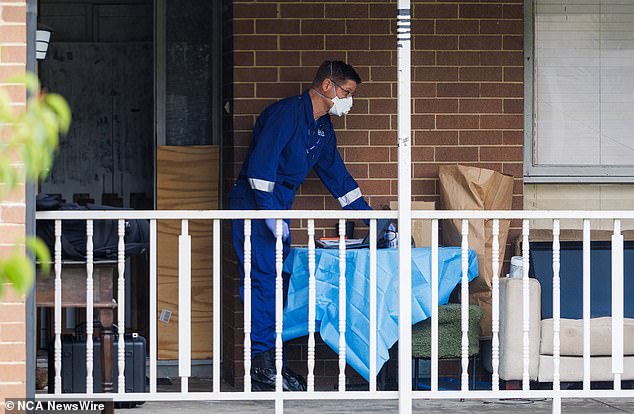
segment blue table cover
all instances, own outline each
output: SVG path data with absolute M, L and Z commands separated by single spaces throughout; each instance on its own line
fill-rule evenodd
M 346 279 L 347 283 L 346 334 L 347 346 L 346 355 L 347 363 L 368 381 L 369 373 L 369 249 L 346 250 Z M 389 357 L 388 351 L 398 339 L 398 249 L 378 249 L 377 257 L 377 373 Z M 338 317 L 339 251 L 335 249 L 316 249 L 316 330 L 325 342 L 337 353 L 339 348 Z M 308 250 L 304 248 L 293 248 L 284 263 L 284 272 L 291 274 L 286 307 L 284 311 L 283 337 L 284 341 L 308 335 Z M 431 248 L 412 248 L 412 325 L 431 316 Z M 462 278 L 461 247 L 439 247 L 439 305 L 446 304 L 450 294 Z M 478 276 L 478 266 L 476 253 L 469 248 L 469 281 Z

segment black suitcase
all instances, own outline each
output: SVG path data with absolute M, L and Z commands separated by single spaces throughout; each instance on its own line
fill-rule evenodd
M 86 393 L 86 343 L 85 338 L 79 338 L 75 336 L 62 336 L 62 368 L 61 372 L 63 393 Z M 145 338 L 136 334 L 125 334 L 125 393 L 146 392 L 146 342 Z M 95 393 L 103 392 L 102 378 L 101 353 L 101 341 L 96 337 L 93 341 L 93 388 Z M 48 392 L 53 394 L 55 381 L 54 354 L 54 341 L 50 342 L 48 350 Z M 118 392 L 118 335 L 114 335 L 113 353 L 113 392 Z

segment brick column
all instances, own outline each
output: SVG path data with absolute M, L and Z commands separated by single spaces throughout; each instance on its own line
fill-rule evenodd
M 5 284 L 3 288 L 3 295 L 0 299 L 0 414 L 4 413 L 4 398 L 26 397 L 26 386 L 25 302 L 24 297 L 16 295 L 12 288 Z M 26 66 L 26 1 L 0 0 L 0 85 L 9 91 L 13 105 L 24 108 L 26 101 L 24 87 L 1 85 L 7 77 L 25 72 Z M 24 239 L 25 233 L 25 194 L 24 185 L 22 184 L 11 195 L 3 197 L 0 203 L 0 256 L 4 257 L 13 250 L 16 241 Z

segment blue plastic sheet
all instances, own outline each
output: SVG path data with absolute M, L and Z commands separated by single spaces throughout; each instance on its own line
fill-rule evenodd
M 347 345 L 346 356 L 348 364 L 367 380 L 369 379 L 369 249 L 346 250 L 346 280 L 347 284 L 346 333 Z M 398 339 L 398 249 L 379 249 L 377 253 L 377 373 L 389 357 L 388 351 Z M 325 342 L 337 353 L 339 349 L 338 317 L 339 289 L 339 250 L 316 249 L 316 330 Z M 284 272 L 291 274 L 286 307 L 284 311 L 284 341 L 307 335 L 308 303 L 308 252 L 306 248 L 293 248 L 285 261 Z M 412 324 L 417 323 L 431 316 L 431 248 L 414 248 L 412 252 Z M 450 294 L 462 278 L 461 247 L 439 247 L 439 305 L 447 303 Z M 477 255 L 470 249 L 468 276 L 470 281 L 478 275 Z

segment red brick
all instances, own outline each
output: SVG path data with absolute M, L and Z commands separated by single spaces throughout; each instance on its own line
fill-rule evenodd
M 369 4 L 369 18 L 390 18 L 394 19 L 396 16 L 397 10 L 394 4 Z
M 353 110 L 355 114 L 368 114 L 369 112 L 369 101 L 370 100 L 361 98 L 361 95 L 357 94 L 353 102 Z
M 392 97 L 392 89 L 390 83 L 373 82 L 371 83 L 365 83 L 359 86 L 357 94 L 363 94 L 364 97 Z
M 371 73 L 371 81 L 397 81 L 397 67 L 370 67 Z
M 255 58 L 256 66 L 299 66 L 300 56 L 299 52 L 279 51 L 256 51 Z
M 256 4 L 251 3 L 247 4 L 233 4 L 233 19 L 244 18 L 277 18 L 277 5 L 273 3 L 269 4 Z
M 439 97 L 475 97 L 479 96 L 480 92 L 480 85 L 473 83 L 439 83 L 437 86 L 437 93 Z
M 346 28 L 348 34 L 385 34 L 391 32 L 390 25 L 390 20 L 346 20 Z
M 346 61 L 346 52 L 340 51 L 301 51 L 301 65 L 315 66 L 319 66 L 323 61 L 328 60 L 339 60 Z
M 279 17 L 286 18 L 322 18 L 325 16 L 324 11 L 324 4 L 305 4 L 281 4 L 280 7 L 281 12 Z
M 464 81 L 502 81 L 502 68 L 496 67 L 461 67 L 459 73 L 459 80 Z
M 302 92 L 299 87 L 298 83 L 258 83 L 256 86 L 256 97 L 261 98 L 275 98 L 280 99 L 284 98 L 288 96 L 298 95 Z
M 26 6 L 2 6 L 1 10 L 2 14 L 2 19 L 4 22 L 15 23 L 24 23 L 26 20 Z
M 433 130 L 431 131 L 415 131 L 414 134 L 415 139 L 414 140 L 416 146 L 435 145 L 458 145 L 458 131 L 449 131 Z
M 368 178 L 369 176 L 368 169 L 371 164 L 363 163 L 359 164 L 351 163 L 347 163 L 346 167 L 353 178 L 357 179 Z M 315 209 L 312 206 L 311 209 Z
M 4 323 L 0 325 L 0 342 L 25 342 L 25 323 Z
M 518 34 L 518 35 L 523 33 L 523 20 L 480 20 L 480 34 L 502 34 L 507 35 L 514 34 Z
M 313 81 L 317 68 L 315 67 L 309 67 L 284 67 L 280 68 L 280 81 L 295 81 L 302 82 L 300 81 L 311 82 Z
M 3 80 L 7 79 L 7 78 L 21 74 L 25 73 L 25 66 L 22 64 L 13 64 L 15 65 L 0 66 L 0 79 Z
M 458 52 L 446 51 L 439 51 L 436 55 L 437 65 L 458 66 L 479 66 L 481 57 L 480 52 L 472 51 L 462 51 Z
M 239 51 L 242 50 L 273 50 L 277 49 L 277 36 L 257 35 L 237 35 L 233 37 L 233 41 L 234 49 Z
M 257 19 L 256 22 L 256 32 L 259 34 L 300 34 L 300 21 L 291 19 Z
M 413 80 L 418 81 L 458 81 L 458 67 L 415 67 L 414 69 Z
M 465 113 L 502 113 L 502 99 L 487 99 L 479 98 L 477 99 L 460 99 L 459 107 L 460 107 L 459 111 Z
M 301 34 L 342 34 L 346 33 L 346 22 L 343 20 L 331 20 L 327 21 L 322 19 L 317 19 L 313 20 L 302 20 L 301 25 Z
M 13 225 L 3 224 L 0 228 L 0 243 L 13 243 L 19 240 L 24 239 L 25 235 L 25 230 L 24 226 L 19 224 Z M 7 201 L 7 197 L 5 195 L 5 201 Z
M 235 115 L 232 117 L 233 121 L 233 127 L 234 131 L 245 130 L 249 131 L 253 128 L 255 119 L 253 115 Z
M 425 147 L 413 146 L 411 153 L 412 162 L 430 161 L 434 161 L 434 147 Z M 398 148 L 394 148 L 394 152 L 398 153 Z M 398 160 L 397 156 L 394 160 Z
M 413 177 L 420 178 L 438 178 L 438 163 L 414 163 L 413 168 Z
M 368 145 L 369 141 L 368 135 L 368 131 L 358 131 L 342 130 L 337 132 L 337 142 L 339 146 L 364 146 Z
M 524 13 L 522 4 L 513 5 L 511 4 L 506 4 L 504 5 L 503 6 L 503 17 L 507 19 L 523 19 Z
M 369 49 L 373 51 L 381 50 L 385 50 L 392 51 L 396 46 L 396 40 L 394 36 L 390 35 L 370 35 L 369 38 Z M 360 48 L 354 48 L 355 50 Z M 340 49 L 345 49 L 344 47 Z M 368 49 L 367 47 L 364 49 Z
M 523 113 L 524 109 L 524 104 L 523 99 L 505 99 L 504 102 L 504 113 L 515 113 L 519 114 Z
M 369 178 L 393 178 L 397 176 L 397 163 L 369 163 Z
M 480 62 L 484 66 L 519 66 L 523 65 L 523 52 L 481 52 Z
M 413 34 L 435 34 L 435 21 L 427 19 L 416 19 L 412 21 L 411 29 Z
M 503 15 L 503 10 L 502 5 L 476 4 L 460 4 L 459 13 L 460 18 L 501 18 Z
M 502 36 L 460 36 L 459 43 L 459 49 L 464 50 L 501 50 L 502 46 Z
M 412 65 L 416 66 L 427 65 L 434 65 L 436 62 L 436 52 L 422 51 L 412 51 Z
M 397 112 L 397 99 L 372 99 L 370 102 L 370 112 L 373 114 L 393 114 Z
M 363 19 L 369 17 L 369 9 L 368 5 L 364 4 L 330 4 L 326 2 L 326 6 L 325 13 L 326 18 L 345 19 Z
M 514 50 L 523 51 L 523 36 L 503 36 L 503 49 L 506 50 Z
M 479 126 L 479 121 L 478 116 L 466 115 L 437 115 L 436 118 L 436 129 L 477 129 Z
M 326 49 L 331 50 L 368 50 L 370 47 L 370 40 L 369 36 L 357 35 L 347 35 L 343 36 L 339 35 L 334 35 L 332 36 L 327 36 L 326 41 Z
M 412 115 L 411 120 L 411 125 L 413 129 L 432 129 L 436 127 L 434 115 Z M 394 122 L 394 128 L 396 128 L 396 122 Z M 393 116 L 396 118 L 396 115 Z
M 362 194 L 367 195 L 383 195 L 390 194 L 390 180 L 374 179 L 369 179 L 367 180 L 357 180 L 358 183 L 361 190 Z
M 471 161 L 478 161 L 478 147 L 435 147 L 435 161 L 448 161 L 452 162 Z
M 311 35 L 303 35 L 299 36 L 280 36 L 279 42 L 281 50 L 288 50 L 319 49 L 323 49 L 324 47 L 323 36 Z
M 276 68 L 235 68 L 233 72 L 234 79 L 233 80 L 238 82 L 241 81 L 251 82 L 256 81 L 266 81 L 270 82 L 277 81 L 278 77 Z
M 522 145 L 524 142 L 524 132 L 522 131 L 503 131 L 503 143 L 506 145 Z
M 254 20 L 242 20 L 234 19 L 232 24 L 233 30 L 233 34 L 255 34 L 254 24 Z
M 24 224 L 25 222 L 26 212 L 25 207 L 21 206 L 20 207 L 8 206 L 4 206 L 0 208 L 0 213 L 2 218 L 0 222 L 6 223 L 19 224 Z
M 441 50 L 458 50 L 458 36 L 440 36 L 420 35 L 414 34 L 413 39 L 414 45 L 414 49 L 418 51 L 421 50 L 430 50 L 434 51 Z
M 347 162 L 385 162 L 388 160 L 389 152 L 389 147 L 353 147 L 351 148 L 344 148 L 343 151 L 345 155 L 344 160 Z
M 497 146 L 493 147 L 480 147 L 480 160 L 485 161 L 521 161 L 523 157 L 522 156 L 522 147 L 518 146 L 517 147 L 503 146 Z
M 235 99 L 233 106 L 233 113 L 238 114 L 258 114 L 265 108 L 272 103 L 276 101 L 275 99 Z
M 480 122 L 481 128 L 486 129 L 521 129 L 523 126 L 523 115 L 480 115 Z
M 477 34 L 479 30 L 479 22 L 470 20 L 436 20 L 436 34 Z
M 436 184 L 437 180 L 435 179 L 413 179 L 411 183 L 412 187 L 412 194 L 433 194 L 437 192 L 436 188 Z
M 459 141 L 460 145 L 493 145 L 502 144 L 502 131 L 476 130 L 478 131 L 459 131 Z
M 390 66 L 391 62 L 391 56 L 390 52 L 386 51 L 352 51 L 348 53 L 347 63 L 348 63 L 354 66 L 361 65 L 384 66 Z
M 432 83 L 412 82 L 412 97 L 435 97 L 437 93 L 437 83 Z
M 507 83 L 482 83 L 480 86 L 480 96 L 485 97 L 522 97 L 524 85 L 519 83 L 515 84 Z
M 2 45 L 4 46 L 0 46 L 0 63 L 24 63 L 26 58 L 26 46 L 6 46 Z
M 417 113 L 452 113 L 458 111 L 458 99 L 415 99 L 414 106 L 414 112 Z
M 435 4 L 417 3 L 413 5 L 413 13 L 412 17 L 416 19 L 435 18 L 458 18 L 458 6 L 450 4 Z
M 397 138 L 396 131 L 392 130 L 393 131 L 377 131 L 371 130 L 370 133 L 370 146 L 391 145 L 397 145 Z
M 254 52 L 248 51 L 250 52 L 241 52 L 237 51 L 233 53 L 233 65 L 236 66 L 253 66 L 254 64 Z
M 507 82 L 521 82 L 524 80 L 524 76 L 523 67 L 505 67 L 504 70 L 504 81 Z
M 372 129 L 389 129 L 390 127 L 389 122 L 390 118 L 386 115 L 358 115 L 350 114 L 346 116 L 346 127 L 349 129 L 359 129 L 363 130 Z
M 511 175 L 515 177 L 523 177 L 523 164 L 521 163 L 515 163 L 517 164 L 509 163 L 504 163 L 503 166 L 503 171 L 501 171 L 505 174 Z

